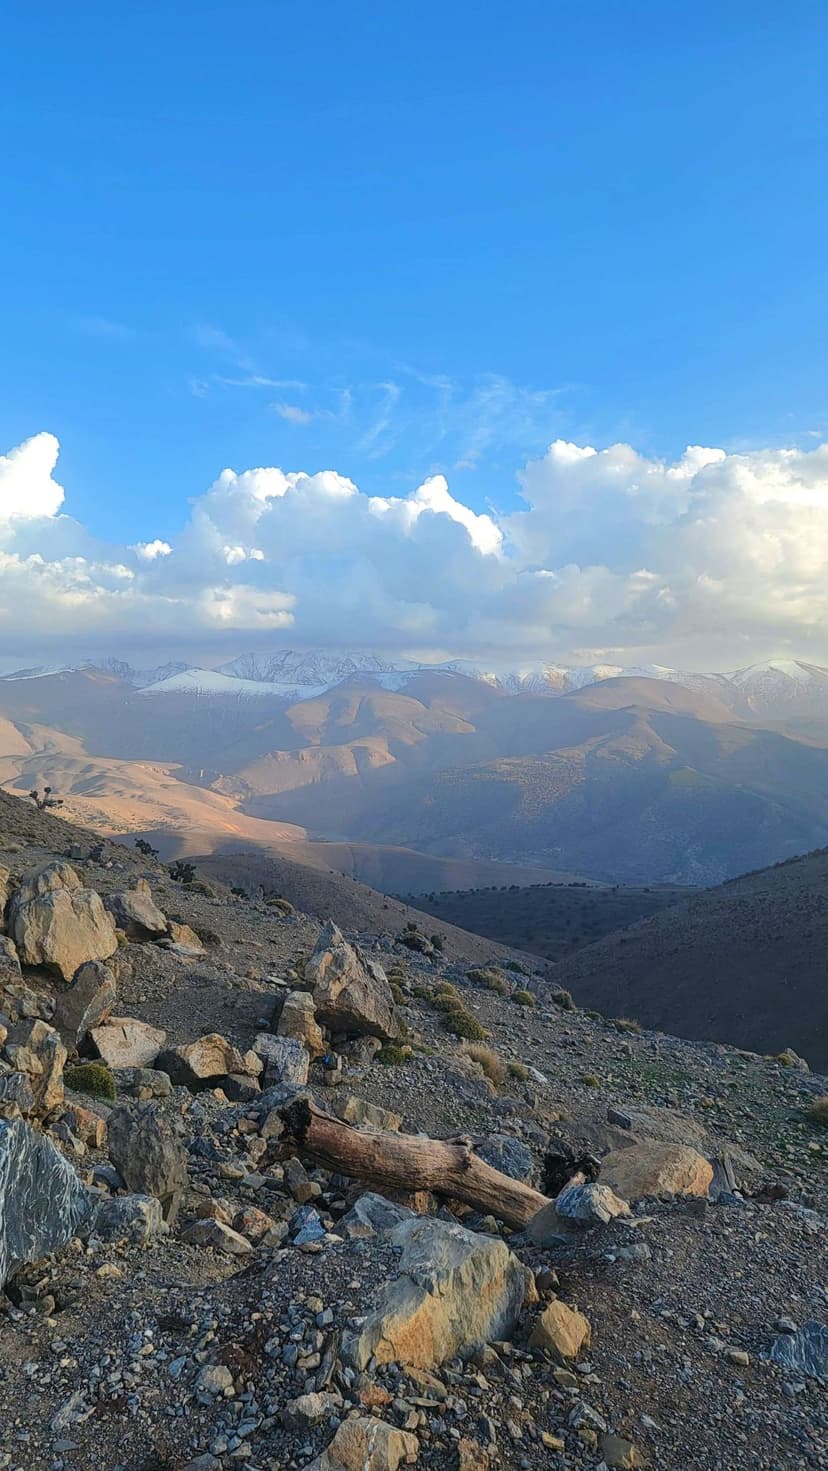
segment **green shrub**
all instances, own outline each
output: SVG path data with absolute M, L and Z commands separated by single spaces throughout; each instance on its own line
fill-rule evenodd
M 187 884 L 192 884 L 195 878 L 196 872 L 195 868 L 193 864 L 183 860 L 178 860 L 169 866 L 169 873 L 171 878 L 176 882 Z
M 535 994 L 527 990 L 524 989 L 513 991 L 511 998 L 514 1003 L 522 1007 L 533 1008 L 537 1004 Z
M 550 999 L 553 1004 L 564 1010 L 571 1011 L 576 1009 L 574 1000 L 570 992 L 564 988 L 559 988 L 551 993 Z
M 503 968 L 519 974 L 525 976 L 528 974 L 525 966 L 516 960 L 508 960 L 503 963 Z
M 394 1000 L 397 1005 L 401 1005 L 404 1004 L 405 998 L 404 994 L 400 986 L 396 982 L 392 981 L 389 984 L 391 993 Z
M 108 1101 L 115 1101 L 116 1091 L 114 1076 L 102 1062 L 87 1062 L 66 1068 L 64 1072 L 64 1083 L 70 1090 Z
M 375 1056 L 375 1061 L 384 1066 L 395 1066 L 406 1062 L 414 1054 L 412 1049 L 409 1045 L 386 1044 Z
M 514 1061 L 510 1061 L 507 1066 L 507 1070 L 509 1077 L 522 1082 L 528 1081 L 529 1077 L 529 1073 L 527 1068 L 524 1064 Z
M 600 1085 L 600 1079 L 594 1074 L 585 1073 L 580 1076 L 580 1082 L 585 1086 L 592 1088 L 598 1088 Z
M 461 1007 L 448 1012 L 446 1016 L 446 1024 L 447 1030 L 457 1037 L 469 1041 L 483 1041 L 487 1036 L 487 1032 L 480 1022 L 469 1012 L 465 1008 Z

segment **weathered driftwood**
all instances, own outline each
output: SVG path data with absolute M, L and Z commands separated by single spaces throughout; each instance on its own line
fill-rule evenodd
M 276 1146 L 280 1157 L 302 1153 L 326 1168 L 362 1180 L 381 1190 L 409 1193 L 427 1190 L 438 1196 L 458 1200 L 485 1214 L 490 1214 L 519 1230 L 550 1202 L 549 1198 L 522 1182 L 508 1177 L 489 1165 L 474 1152 L 472 1139 L 462 1136 L 442 1140 L 388 1132 L 364 1132 L 324 1112 L 307 1098 L 286 1105 L 280 1115 L 285 1129 Z

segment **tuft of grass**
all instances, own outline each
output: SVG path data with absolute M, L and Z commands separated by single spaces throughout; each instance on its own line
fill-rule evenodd
M 405 996 L 401 986 L 395 981 L 390 981 L 389 985 L 392 996 L 396 1004 L 400 1005 L 404 1004 Z
M 585 1086 L 592 1088 L 598 1088 L 600 1085 L 600 1080 L 596 1075 L 588 1073 L 580 1074 L 580 1082 Z
M 480 986 L 499 995 L 507 995 L 509 991 L 509 985 L 505 977 L 496 967 L 473 969 L 467 972 L 467 978 L 473 985 Z
M 520 962 L 516 960 L 508 960 L 503 963 L 503 968 L 524 976 L 529 975 L 524 965 Z
M 448 1012 L 446 1016 L 446 1024 L 447 1030 L 457 1037 L 469 1041 L 484 1041 L 488 1034 L 480 1022 L 462 1006 Z
M 433 1009 L 444 1012 L 450 1012 L 456 1009 L 463 1009 L 463 1000 L 456 988 L 447 983 L 441 983 L 431 994 L 431 1004 Z
M 806 1112 L 806 1116 L 810 1122 L 828 1129 L 828 1093 L 814 1098 Z
M 528 1008 L 534 1008 L 537 1004 L 535 994 L 528 990 L 523 989 L 512 992 L 511 999 L 517 1005 Z
M 525 1082 L 529 1080 L 529 1072 L 525 1065 L 519 1062 L 514 1061 L 510 1061 L 507 1066 L 507 1072 L 509 1077 L 518 1081 Z
M 108 1101 L 114 1101 L 116 1097 L 115 1081 L 113 1075 L 102 1062 L 87 1062 L 66 1068 L 64 1072 L 64 1082 L 70 1090 Z
M 487 1078 L 493 1083 L 496 1088 L 500 1088 L 506 1080 L 507 1072 L 506 1064 L 496 1051 L 484 1043 L 480 1042 L 470 1042 L 465 1049 L 466 1054 L 481 1067 Z
M 611 1019 L 611 1024 L 617 1031 L 628 1033 L 639 1034 L 642 1030 L 639 1022 L 633 1019 L 624 1017 Z
M 576 1008 L 574 1000 L 570 992 L 564 988 L 559 988 L 551 993 L 550 999 L 553 1004 L 566 1011 L 574 1011 Z

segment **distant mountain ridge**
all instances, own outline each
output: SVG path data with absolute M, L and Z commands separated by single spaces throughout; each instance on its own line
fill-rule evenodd
M 244 653 L 211 669 L 176 660 L 148 668 L 135 668 L 126 661 L 115 658 L 56 666 L 23 667 L 0 673 L 0 681 L 29 680 L 55 674 L 98 669 L 114 675 L 130 687 L 154 694 L 180 694 L 296 700 L 318 696 L 355 677 L 374 679 L 382 689 L 401 691 L 418 675 L 462 676 L 485 684 L 506 695 L 527 694 L 557 696 L 578 691 L 607 680 L 639 678 L 671 683 L 722 702 L 736 719 L 780 720 L 828 716 L 828 668 L 802 660 L 773 659 L 728 672 L 693 672 L 655 664 L 625 666 L 614 664 L 567 666 L 550 661 L 478 661 L 460 658 L 431 664 L 362 650 L 311 649 Z

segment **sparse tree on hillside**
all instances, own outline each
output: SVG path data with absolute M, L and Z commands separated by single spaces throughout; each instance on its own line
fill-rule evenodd
M 28 795 L 40 811 L 59 807 L 63 805 L 63 799 L 52 796 L 52 790 L 51 786 L 45 786 L 42 793 L 37 789 L 32 790 Z

